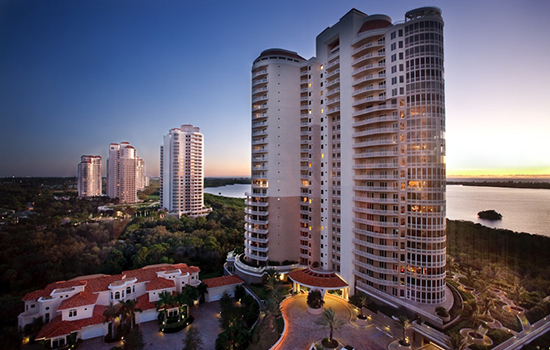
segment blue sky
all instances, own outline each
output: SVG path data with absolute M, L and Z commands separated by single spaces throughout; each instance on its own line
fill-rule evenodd
M 136 147 L 138 155 L 145 159 L 147 175 L 158 176 L 159 147 L 168 129 L 185 124 L 199 126 L 205 136 L 205 176 L 227 176 L 250 175 L 250 70 L 252 62 L 264 48 L 279 47 L 295 51 L 305 58 L 314 56 L 315 36 L 354 7 L 368 14 L 384 13 L 401 22 L 406 11 L 419 6 L 436 5 L 442 9 L 445 22 L 447 125 L 447 164 L 449 174 L 550 174 L 550 116 L 544 103 L 550 96 L 548 59 L 550 48 L 549 1 L 400 1 L 258 1 L 112 0 L 100 1 L 0 0 L 0 176 L 74 176 L 81 154 L 98 154 L 106 158 L 109 143 L 127 141 Z

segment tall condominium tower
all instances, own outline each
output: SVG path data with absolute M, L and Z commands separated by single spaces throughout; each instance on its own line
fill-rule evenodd
M 137 156 L 135 148 L 127 142 L 121 142 L 120 145 L 116 143 L 111 143 L 109 147 L 109 158 L 107 161 L 107 195 L 112 198 L 119 198 L 120 203 L 134 203 L 138 201 L 137 196 L 137 191 L 143 182 L 144 172 L 144 163 L 142 159 Z
M 426 7 L 406 12 L 404 21 L 394 23 L 385 15 L 367 15 L 353 8 L 339 22 L 320 33 L 316 41 L 316 57 L 306 60 L 292 52 L 279 49 L 264 50 L 252 65 L 252 193 L 247 194 L 245 214 L 245 253 L 234 261 L 236 271 L 245 278 L 261 276 L 263 266 L 281 264 L 279 271 L 296 267 L 295 263 L 307 269 L 288 275 L 296 283 L 314 287 L 323 285 L 322 280 L 332 277 L 342 279 L 337 284 L 350 287 L 344 294 L 364 291 L 373 297 L 395 306 L 440 305 L 446 301 L 445 269 L 446 259 L 445 210 L 445 107 L 443 55 L 443 22 L 440 8 Z
M 81 161 L 78 165 L 78 196 L 83 197 L 100 196 L 102 193 L 102 159 L 100 156 L 84 155 L 81 157 Z
M 170 130 L 168 134 L 164 136 L 164 143 L 160 149 L 160 198 L 161 206 L 171 213 L 175 213 L 179 217 L 186 215 L 191 217 L 206 216 L 211 210 L 211 208 L 204 208 L 204 201 L 203 186 L 204 176 L 203 135 L 200 131 L 200 127 L 195 127 L 191 125 L 182 125 L 181 128 L 175 128 Z

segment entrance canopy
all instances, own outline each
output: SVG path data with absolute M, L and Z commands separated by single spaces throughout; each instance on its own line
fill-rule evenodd
M 301 285 L 314 289 L 335 290 L 339 290 L 348 287 L 348 284 L 339 276 L 333 272 L 314 271 L 307 268 L 306 269 L 294 271 L 289 273 L 288 277 L 294 282 Z

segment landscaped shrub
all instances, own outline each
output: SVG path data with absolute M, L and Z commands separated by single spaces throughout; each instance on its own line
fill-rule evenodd
M 504 310 L 501 306 L 497 304 L 497 307 L 491 311 L 491 315 L 503 325 L 504 327 L 509 328 L 517 332 L 521 332 L 522 328 L 521 324 L 517 316 L 509 312 Z
M 449 313 L 445 307 L 439 306 L 435 309 L 437 315 L 441 317 L 448 317 L 450 316 Z
M 512 337 L 513 337 L 513 334 L 509 332 L 505 331 L 501 329 L 490 329 L 487 333 L 486 335 L 490 337 L 493 341 L 493 347 L 507 340 Z
M 323 300 L 321 292 L 318 290 L 313 290 L 311 291 L 310 291 L 307 297 L 307 304 L 310 308 L 314 309 L 318 309 L 322 307 L 324 304 L 324 300 Z
M 525 315 L 531 324 L 536 322 L 543 318 L 549 314 L 550 314 L 550 302 L 544 302 L 539 304 L 527 311 Z

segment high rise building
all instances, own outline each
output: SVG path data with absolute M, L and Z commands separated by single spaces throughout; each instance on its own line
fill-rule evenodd
M 190 125 L 182 125 L 181 128 L 173 128 L 164 137 L 163 144 L 160 149 L 160 199 L 161 207 L 178 216 L 186 215 L 190 217 L 206 216 L 212 209 L 204 207 L 204 195 L 203 191 L 204 173 L 203 135 L 198 127 Z
M 107 161 L 107 195 L 112 198 L 119 198 L 120 203 L 134 203 L 138 201 L 137 195 L 137 191 L 143 183 L 144 171 L 144 161 L 137 156 L 135 148 L 127 142 L 121 142 L 120 145 L 116 143 L 111 143 L 109 147 L 109 158 Z
M 81 157 L 81 161 L 78 165 L 78 196 L 82 197 L 101 196 L 102 192 L 102 159 L 100 156 L 84 155 Z
M 367 15 L 354 9 L 316 37 L 316 57 L 306 60 L 294 52 L 280 49 L 264 50 L 252 65 L 252 192 L 247 194 L 245 214 L 245 254 L 233 260 L 237 273 L 249 281 L 260 276 L 267 265 L 277 265 L 281 273 L 300 267 L 307 269 L 289 274 L 294 283 L 316 288 L 315 281 L 332 278 L 345 295 L 361 291 L 394 306 L 438 306 L 446 301 L 445 268 L 446 258 L 445 211 L 445 109 L 443 51 L 443 22 L 440 8 L 424 7 L 406 12 L 404 21 L 394 23 L 385 15 Z

